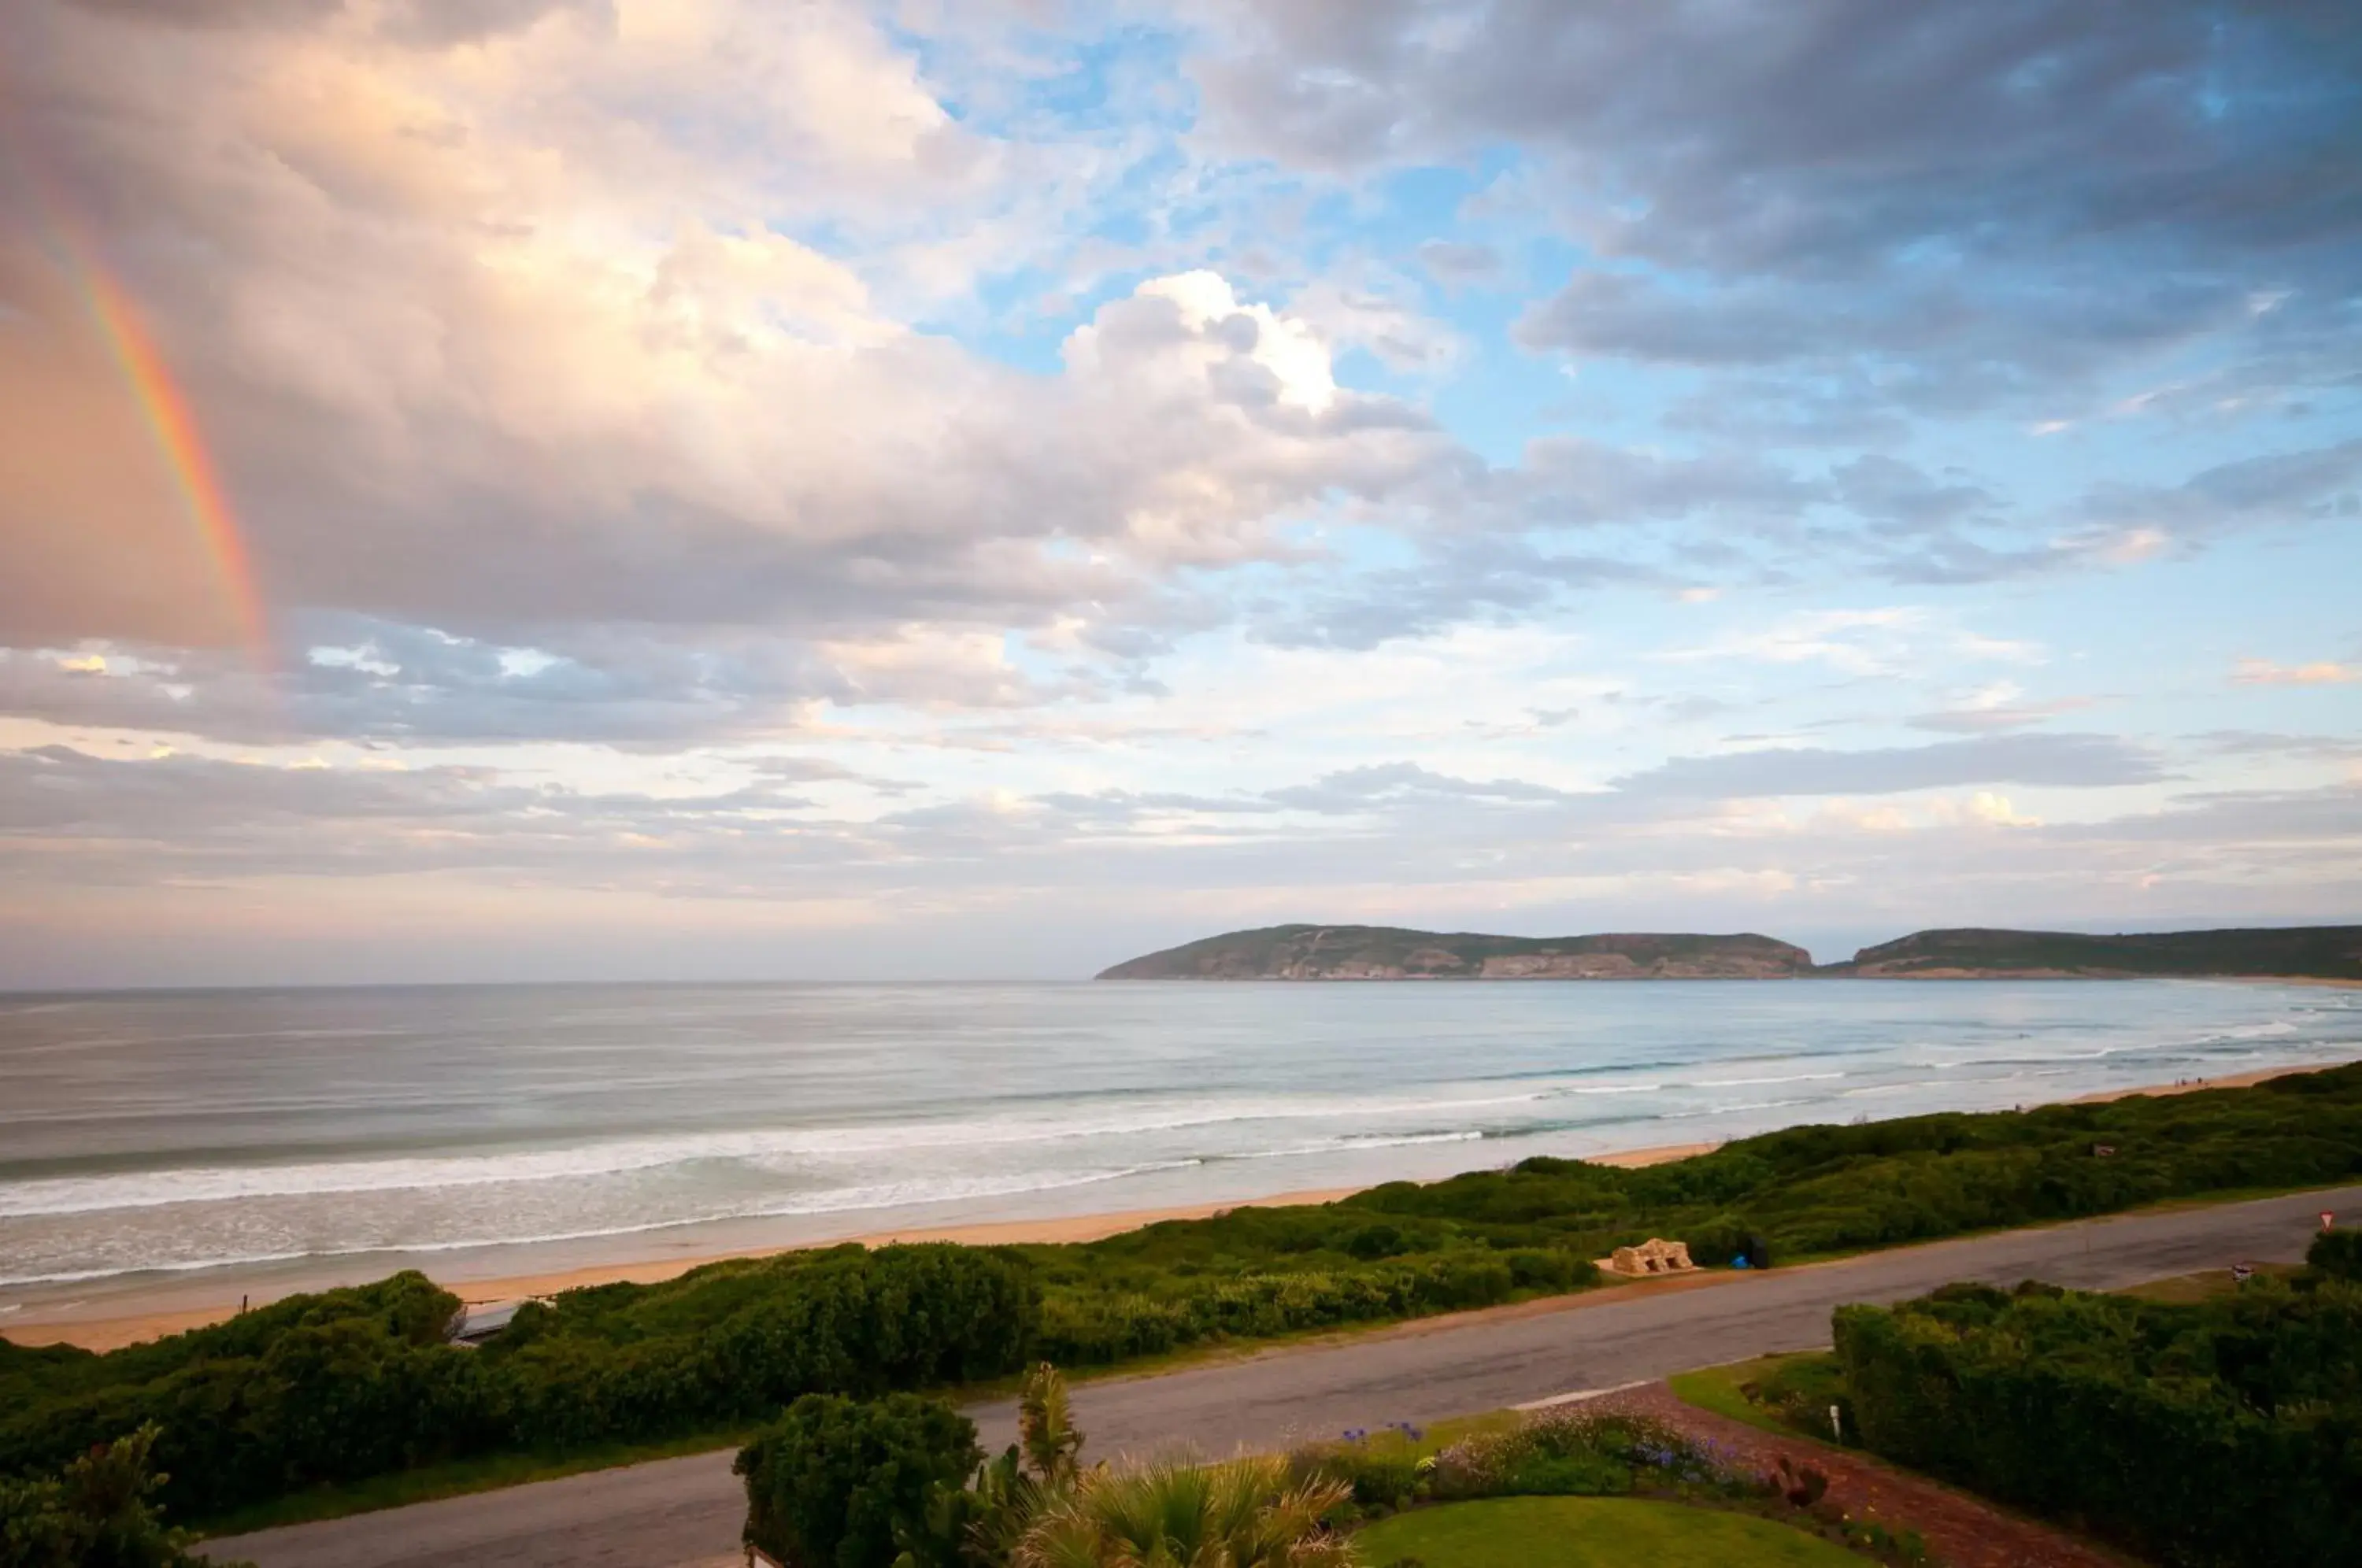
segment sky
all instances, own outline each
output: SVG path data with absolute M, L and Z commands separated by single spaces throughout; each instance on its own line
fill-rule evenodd
M 1218 930 L 1299 920 L 1506 932 L 1760 931 L 1834 956 L 1927 925 L 2120 930 L 2362 920 L 2362 34 L 2349 0 L 16 0 L 0 11 L 0 987 L 595 979 L 1065 977 Z

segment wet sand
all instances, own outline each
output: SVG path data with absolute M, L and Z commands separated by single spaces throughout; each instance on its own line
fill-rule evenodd
M 654 1283 L 672 1278 L 707 1263 L 853 1242 L 875 1246 L 898 1242 L 950 1242 L 977 1245 L 1087 1242 L 1166 1220 L 1205 1218 L 1242 1207 L 1324 1203 L 1350 1196 L 1359 1187 L 1283 1192 L 1247 1199 L 1083 1215 L 900 1228 L 848 1237 L 644 1261 L 592 1264 L 563 1270 L 454 1281 L 450 1287 L 473 1308 L 489 1307 L 593 1285 L 622 1282 Z M 0 1320 L 0 1336 L 26 1345 L 63 1342 L 103 1352 L 223 1320 L 240 1309 L 237 1300 L 187 1306 L 184 1298 L 135 1313 L 79 1314 L 68 1309 L 22 1324 Z M 2067 1103 L 2099 1102 L 2137 1095 L 2171 1095 L 2205 1089 L 2240 1088 L 2306 1069 L 2282 1066 L 2242 1075 L 2108 1091 L 2076 1098 Z M 1633 1168 L 1708 1154 L 1717 1144 L 1705 1143 L 1655 1146 L 1585 1156 L 1595 1163 Z M 292 1288 L 257 1298 L 255 1304 L 293 1292 Z

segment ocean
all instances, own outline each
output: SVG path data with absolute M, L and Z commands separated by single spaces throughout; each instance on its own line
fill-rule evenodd
M 256 990 L 0 998 L 0 1324 L 8 1315 L 261 1285 L 369 1279 L 405 1265 L 459 1279 L 952 1223 L 1201 1203 L 1499 1166 L 1523 1158 L 1710 1141 L 1793 1124 L 2012 1106 L 2094 1091 L 2362 1058 L 2362 991 L 2237 982 L 1849 981 L 1320 985 L 1123 984 L 613 986 Z

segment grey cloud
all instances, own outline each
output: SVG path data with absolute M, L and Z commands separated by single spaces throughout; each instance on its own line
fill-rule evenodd
M 1436 802 L 1532 804 L 1561 803 L 1580 798 L 1561 790 L 1516 779 L 1471 780 L 1437 773 L 1409 762 L 1363 767 L 1331 773 L 1312 783 L 1267 791 L 1264 798 L 1288 809 L 1327 813 L 1351 813 L 1378 808 Z
M 1611 232 L 1620 246 L 1680 264 L 1794 265 L 1938 234 L 1972 251 L 2036 236 L 2173 234 L 2191 246 L 2289 245 L 2352 233 L 2356 221 L 2343 155 L 2362 126 L 2354 83 L 2362 51 L 2339 0 L 2223 5 L 2187 0 L 2125 7 L 2023 0 L 1895 7 L 1872 0 L 1633 6 L 1546 0 L 1429 5 L 1332 0 L 1261 0 L 1208 7 L 1222 23 L 1193 68 L 1204 87 L 1211 136 L 1294 162 L 1345 167 L 1449 159 L 1509 141 L 1561 154 L 1572 179 L 1614 191 L 1628 213 Z
M 2188 738 L 2217 754 L 2230 756 L 2287 756 L 2313 761 L 2340 762 L 2362 760 L 2362 739 L 2347 736 L 2235 730 L 2203 732 Z
M 1983 487 L 1959 479 L 1936 479 L 1898 459 L 1875 454 L 1863 456 L 1838 467 L 1832 474 L 1834 495 L 1840 503 L 1864 518 L 1908 532 L 1956 525 L 1998 507 L 1998 498 Z
M 1934 744 L 1926 746 L 1845 751 L 1816 748 L 1776 748 L 1709 756 L 1682 757 L 1611 781 L 1617 790 L 1644 796 L 1735 799 L 1778 796 L 1877 794 L 1982 784 L 2092 788 L 2152 783 L 2169 778 L 2151 754 L 2115 737 L 2097 734 L 2028 734 Z
M 612 28 L 614 21 L 613 0 L 397 0 L 386 9 L 381 27 L 385 34 L 403 42 L 434 48 L 474 42 L 531 26 L 553 12 L 572 11 L 597 24 Z
M 2081 502 L 2081 516 L 2091 524 L 2112 528 L 2155 526 L 2180 536 L 2202 536 L 2245 526 L 2305 522 L 2333 523 L 2350 527 L 2362 524 L 2362 439 L 2313 449 L 2265 455 L 2217 465 L 2171 487 L 2111 483 L 2097 487 Z
M 1438 281 L 1448 285 L 1462 285 L 1498 277 L 1504 268 L 1502 259 L 1496 248 L 1486 244 L 1430 239 L 1418 246 L 1417 253 L 1421 265 Z
M 81 908 L 100 891 L 273 877 L 369 878 L 440 872 L 492 877 L 506 889 L 629 890 L 712 901 L 856 897 L 913 916 L 974 897 L 1056 919 L 1101 896 L 1135 904 L 1145 889 L 1201 900 L 1212 924 L 1231 894 L 1330 897 L 1332 889 L 1399 889 L 1417 898 L 1531 900 L 1537 880 L 1625 882 L 1612 907 L 1673 899 L 1699 923 L 1740 906 L 1794 911 L 1838 899 L 1857 920 L 1893 911 L 1895 929 L 1981 909 L 2001 919 L 2034 901 L 2063 912 L 2160 875 L 2219 911 L 2329 908 L 2362 883 L 2318 874 L 2323 859 L 2362 844 L 2362 789 L 2201 795 L 2111 822 L 2006 829 L 1965 825 L 1914 833 L 1864 832 L 1846 819 L 1808 816 L 1772 833 L 1748 834 L 1712 797 L 1623 790 L 1575 795 L 1516 779 L 1465 779 L 1406 763 L 1345 770 L 1256 798 L 1125 790 L 933 802 L 870 820 L 834 818 L 770 787 L 683 799 L 526 787 L 476 769 L 279 769 L 182 756 L 119 763 L 55 747 L 39 754 L 0 753 L 0 879 L 28 900 L 69 886 Z M 2300 900 L 2269 905 L 2266 893 L 2309 871 Z M 1210 819 L 1169 840 L 1160 820 L 1176 812 Z
M 197 28 L 281 27 L 313 22 L 342 11 L 347 0 L 71 0 L 71 4 L 95 13 L 138 22 Z
M 1304 599 L 1248 615 L 1248 630 L 1257 640 L 1283 647 L 1326 647 L 1367 650 L 1396 639 L 1427 635 L 1467 621 L 1509 621 L 1541 611 L 1573 591 L 1666 580 L 1661 570 L 1604 553 L 1550 551 L 1515 534 L 1451 535 L 1423 541 L 1420 565 L 1363 574 L 1321 588 Z
M 2071 0 L 1966 0 L 1904 6 L 1866 0 L 1622 6 L 1597 0 L 1469 0 L 1432 5 L 1207 0 L 1216 23 L 1193 69 L 1206 94 L 1205 133 L 1218 144 L 1348 175 L 1516 148 L 1519 207 L 1552 217 L 1594 256 L 1650 271 L 1586 269 L 1526 314 L 1517 336 L 1533 348 L 1729 371 L 1810 372 L 1811 382 L 1758 384 L 1760 409 L 1707 397 L 1684 412 L 1693 427 L 1749 425 L 1793 440 L 1829 439 L 1884 409 L 1942 414 L 2013 403 L 2057 414 L 2089 403 L 2103 375 L 2210 335 L 2230 368 L 2220 374 L 2282 401 L 2351 373 L 2362 233 L 2347 149 L 2362 141 L 2362 42 L 2340 0 L 2181 0 L 2096 7 Z M 1826 402 L 1832 378 L 1868 389 L 1873 407 L 1850 413 Z

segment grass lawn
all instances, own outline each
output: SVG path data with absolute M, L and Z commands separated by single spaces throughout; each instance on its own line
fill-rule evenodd
M 1745 1384 L 1762 1381 L 1787 1364 L 1827 1358 L 1827 1352 L 1802 1352 L 1769 1355 L 1747 1361 L 1673 1375 L 1666 1380 L 1672 1393 L 1684 1403 L 1757 1429 L 1789 1438 L 1806 1437 L 1827 1442 L 1832 1436 L 1826 1424 L 1813 1430 L 1799 1430 L 1748 1399 L 1740 1390 Z
M 2191 1274 L 2162 1278 L 2125 1288 L 2115 1294 L 2169 1304 L 2195 1304 L 2231 1296 L 2236 1293 L 2236 1286 L 2228 1267 L 2218 1267 Z M 2301 1264 L 2263 1264 L 2255 1265 L 2257 1274 L 2286 1277 L 2301 1273 Z
M 1356 1537 L 1370 1568 L 1380 1568 L 1407 1556 L 1430 1568 L 1625 1568 L 1639 1562 L 1662 1568 L 1861 1568 L 1863 1559 L 1834 1544 L 1769 1520 L 1674 1503 L 1618 1498 L 1510 1497 L 1421 1508 L 1373 1524 Z

